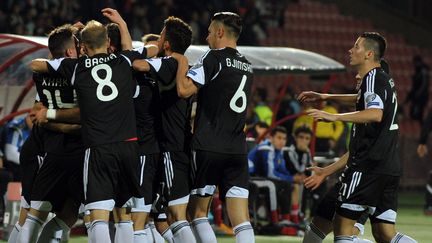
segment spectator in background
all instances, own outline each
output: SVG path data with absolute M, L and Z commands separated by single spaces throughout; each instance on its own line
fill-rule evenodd
M 284 96 L 280 104 L 279 109 L 276 116 L 276 120 L 279 120 L 284 118 L 290 115 L 298 114 L 301 110 L 301 106 L 295 96 L 294 92 L 289 88 L 287 88 Z M 282 126 L 283 126 L 287 129 L 287 133 L 290 134 L 292 133 L 292 129 L 295 119 L 291 119 L 283 123 Z M 279 89 L 278 93 L 281 90 Z
M 420 135 L 419 144 L 417 148 L 417 153 L 421 158 L 425 156 L 428 152 L 427 146 L 427 142 L 429 134 L 432 128 L 432 109 L 428 114 L 424 121 L 422 126 Z
M 412 84 L 411 89 L 406 98 L 405 103 L 411 103 L 410 108 L 410 115 L 411 119 L 419 121 L 421 124 L 423 117 L 423 113 L 428 101 L 429 94 L 429 66 L 423 61 L 422 57 L 418 56 L 414 56 L 413 61 L 415 71 L 412 77 Z
M 277 199 L 280 213 L 284 223 L 291 224 L 290 206 L 295 204 L 298 212 L 298 201 L 292 201 L 293 198 L 298 200 L 298 196 L 293 196 L 292 193 L 299 193 L 292 189 L 294 185 L 302 183 L 305 176 L 300 174 L 291 175 L 286 167 L 286 163 L 282 151 L 283 147 L 286 145 L 287 137 L 287 133 L 285 127 L 278 126 L 272 130 L 270 140 L 259 145 L 248 154 L 250 168 L 253 167 L 256 175 L 270 179 L 275 184 L 277 193 Z M 283 234 L 292 235 L 296 235 L 297 231 L 289 227 L 283 227 L 281 233 Z M 275 217 L 273 212 L 271 217 Z
M 155 31 L 160 31 L 163 20 L 170 15 L 175 15 L 183 18 L 192 24 L 194 30 L 197 34 L 194 38 L 194 44 L 206 44 L 205 39 L 207 35 L 207 28 L 210 21 L 210 17 L 209 12 L 224 11 L 231 11 L 241 13 L 245 23 L 244 36 L 248 38 L 239 40 L 240 45 L 258 45 L 259 40 L 266 37 L 267 22 L 268 18 L 263 18 L 263 14 L 256 5 L 255 1 L 219 1 L 213 0 L 204 2 L 196 0 L 180 0 L 174 1 L 170 0 L 150 1 L 143 3 L 139 1 L 104 0 L 97 0 L 91 1 L 81 0 L 71 1 L 46 0 L 42 1 L 0 1 L 0 32 L 7 33 L 42 36 L 46 34 L 54 26 L 58 26 L 67 23 L 79 21 L 85 22 L 91 19 L 95 19 L 104 22 L 103 18 L 99 18 L 98 9 L 106 7 L 113 7 L 125 14 L 133 39 L 138 40 L 143 34 L 150 33 L 158 33 Z M 271 18 L 279 18 L 276 16 L 271 16 Z M 250 36 L 245 34 L 250 32 Z
M 309 147 L 312 135 L 312 131 L 308 126 L 303 126 L 298 128 L 294 132 L 294 137 L 295 143 L 290 146 L 283 149 L 283 154 L 286 164 L 287 169 L 291 175 L 297 175 L 301 177 L 306 177 L 306 168 L 312 166 L 312 159 Z M 294 184 L 292 188 L 291 209 L 291 213 L 290 218 L 292 222 L 296 223 L 300 222 L 299 214 L 300 210 L 299 206 L 301 201 L 302 196 L 301 189 L 299 184 Z
M 5 208 L 4 196 L 7 190 L 7 184 L 11 181 L 21 181 L 21 176 L 19 164 L 19 159 L 21 148 L 25 141 L 29 135 L 32 125 L 33 125 L 31 121 L 29 116 L 26 117 L 18 118 L 11 121 L 6 124 L 1 132 L 0 141 L 0 222 L 4 221 L 3 220 L 3 215 Z
M 257 121 L 248 132 L 247 135 L 247 137 L 257 139 L 261 137 L 262 137 L 269 127 L 269 125 L 265 122 L 261 121 Z M 267 137 L 262 139 L 264 140 L 263 141 L 267 139 Z
M 253 96 L 254 110 L 253 110 L 255 117 L 255 121 L 261 121 L 266 123 L 270 126 L 272 122 L 272 119 L 273 113 L 271 109 L 267 104 L 267 90 L 263 88 L 257 88 Z
M 3 130 L 1 134 L 0 145 L 0 152 L 2 155 L 3 162 L 4 168 L 8 170 L 13 176 L 13 181 L 20 181 L 19 155 L 20 155 L 21 148 L 27 138 L 28 137 L 33 124 L 32 123 L 29 116 L 13 119 L 5 125 Z
M 432 128 L 432 109 L 428 114 L 423 123 L 420 135 L 419 144 L 417 148 L 417 153 L 421 159 L 422 158 L 425 157 L 428 152 L 427 145 L 428 136 Z M 429 178 L 427 184 L 426 182 L 425 207 L 425 214 L 430 215 L 432 215 L 432 171 L 430 171 L 429 174 Z
M 333 122 L 317 122 L 316 131 L 316 144 L 315 151 L 318 153 L 328 154 L 330 155 L 334 154 L 334 149 L 338 141 L 344 130 L 344 126 L 343 122 L 339 121 Z M 302 126 L 308 126 L 312 131 L 313 125 L 313 118 L 307 115 L 300 115 L 295 121 L 293 127 L 293 131 Z M 327 102 L 322 110 L 332 114 L 336 114 L 338 112 L 336 108 L 329 102 Z

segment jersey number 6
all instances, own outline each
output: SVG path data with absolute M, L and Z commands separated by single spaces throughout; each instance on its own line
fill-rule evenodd
M 246 83 L 247 78 L 246 75 L 243 75 L 241 82 L 234 95 L 231 99 L 230 102 L 230 107 L 233 111 L 237 113 L 241 113 L 246 109 L 247 99 L 246 94 L 243 90 L 244 87 Z M 242 103 L 241 106 L 237 106 L 237 104 L 236 104 L 239 99 L 241 99 Z

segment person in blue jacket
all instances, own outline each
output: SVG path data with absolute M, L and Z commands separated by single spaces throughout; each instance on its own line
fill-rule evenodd
M 300 175 L 291 175 L 287 169 L 285 160 L 281 149 L 286 145 L 287 137 L 287 132 L 284 127 L 278 126 L 273 129 L 269 140 L 262 143 L 249 152 L 248 156 L 250 168 L 250 172 L 251 172 L 258 176 L 264 177 L 273 181 L 276 186 L 279 210 L 282 220 L 287 223 L 292 223 L 290 220 L 291 193 L 293 184 L 302 183 L 304 176 Z

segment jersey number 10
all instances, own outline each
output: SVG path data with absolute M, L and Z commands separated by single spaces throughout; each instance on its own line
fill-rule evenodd
M 52 109 L 57 108 L 63 109 L 73 108 L 77 106 L 76 101 L 76 94 L 74 89 L 73 91 L 74 99 L 75 103 L 66 103 L 62 102 L 60 90 L 54 90 L 54 96 L 51 91 L 46 89 L 43 89 L 42 91 L 45 96 L 46 96 L 48 104 L 48 109 Z M 56 106 L 55 108 L 54 103 L 55 101 Z

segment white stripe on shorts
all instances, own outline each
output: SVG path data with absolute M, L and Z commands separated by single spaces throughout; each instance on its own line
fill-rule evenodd
M 89 158 L 90 156 L 90 148 L 89 148 L 85 150 L 84 164 L 83 171 L 83 177 L 84 195 L 84 196 L 85 201 L 87 197 L 86 192 L 87 194 L 88 175 Z
M 170 157 L 170 153 L 169 152 L 165 152 L 163 153 L 164 157 L 165 173 L 165 174 L 168 191 L 170 192 L 170 191 L 172 187 L 172 181 L 174 174 L 173 176 L 172 162 Z
M 146 157 L 147 156 L 144 155 L 140 156 L 141 167 L 140 178 L 140 187 L 143 183 L 144 169 L 146 161 Z

